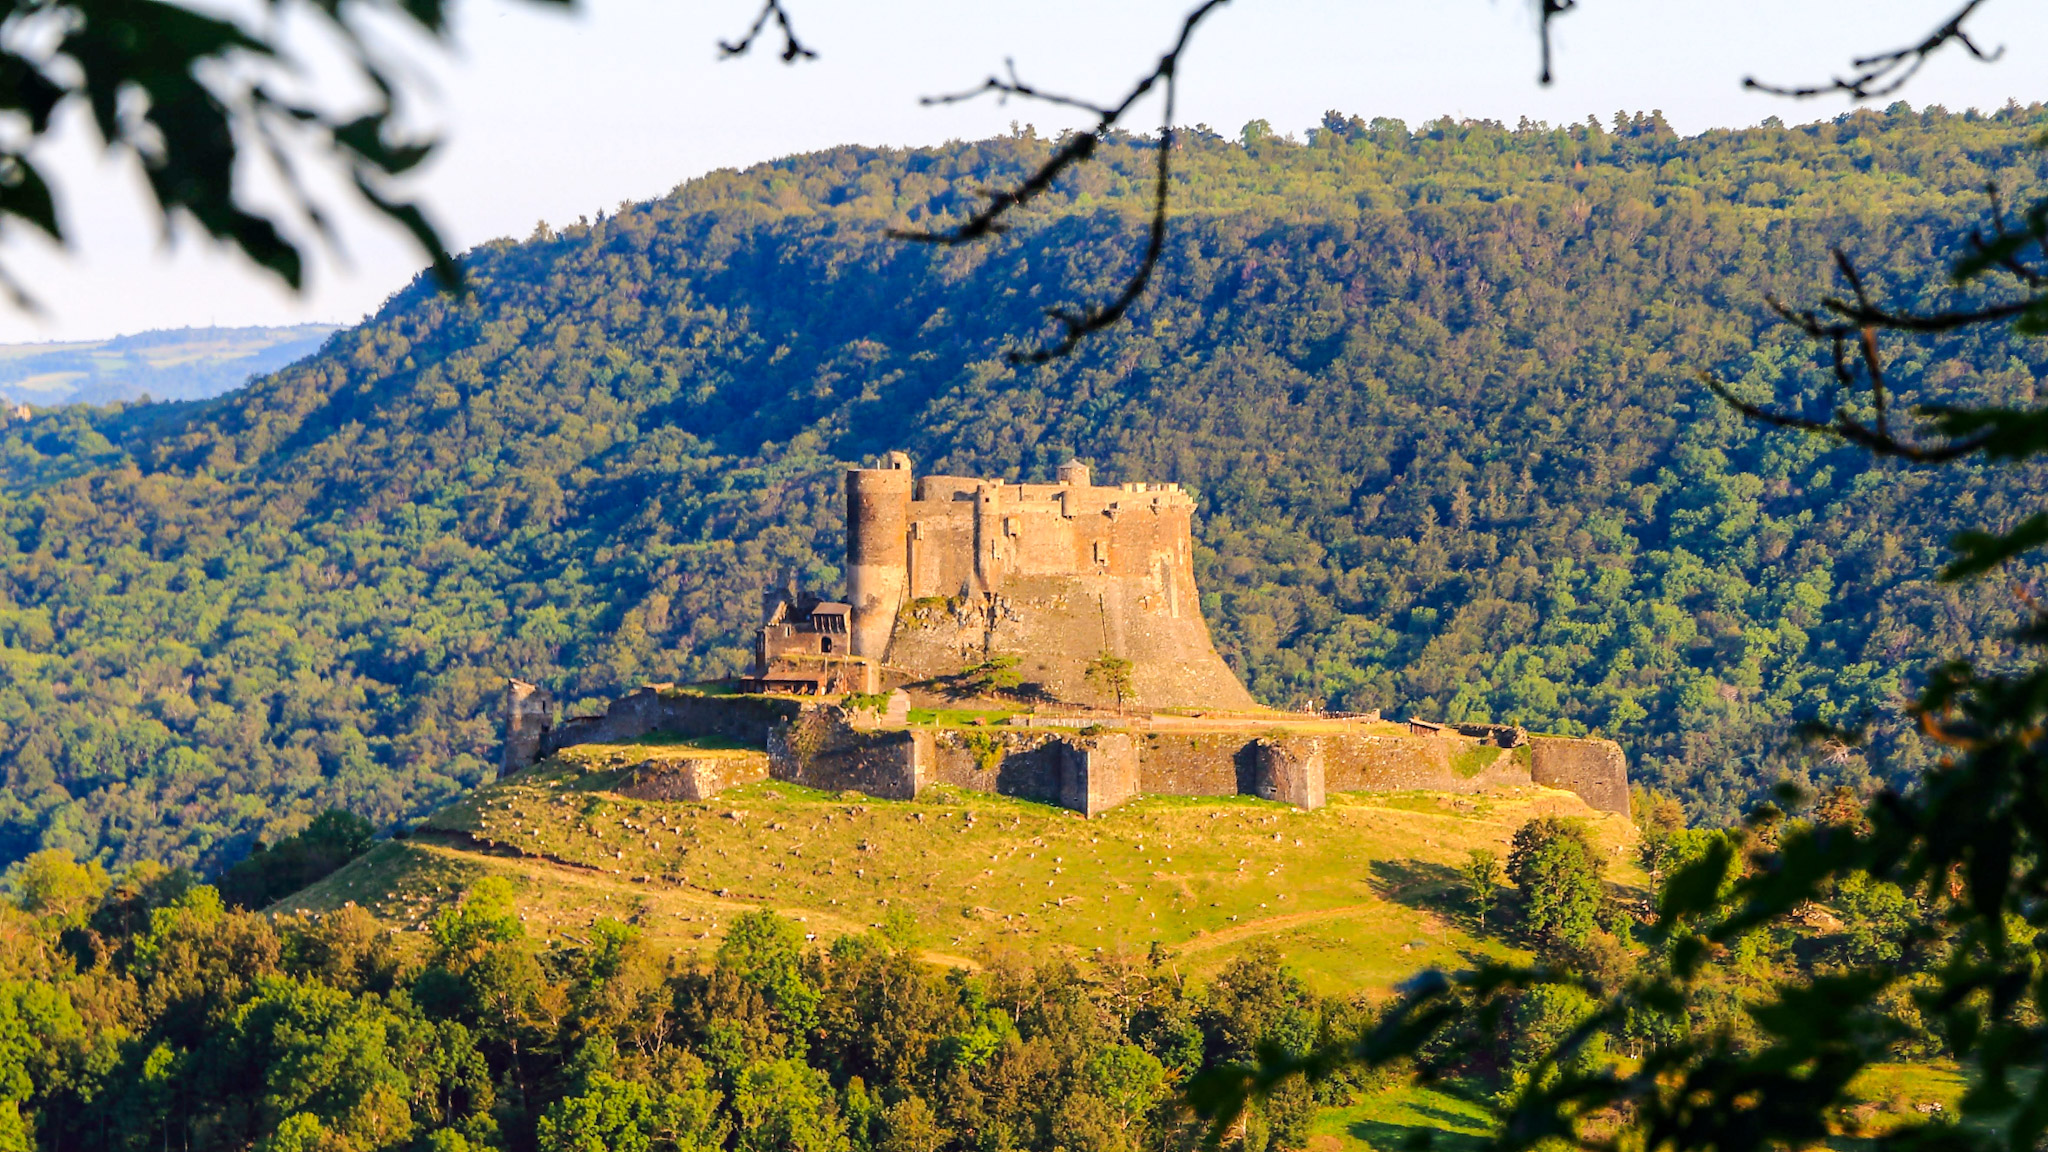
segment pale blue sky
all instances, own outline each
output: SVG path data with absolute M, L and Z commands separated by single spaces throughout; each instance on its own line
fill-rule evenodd
M 460 0 L 456 55 L 417 54 L 436 94 L 421 118 L 443 128 L 449 142 L 417 184 L 436 220 L 459 247 L 660 194 L 698 174 L 840 143 L 919 144 L 994 134 L 1019 119 L 1050 129 L 1074 120 L 1044 107 L 980 105 L 937 110 L 919 107 L 918 96 L 970 86 L 1012 57 L 1031 81 L 1102 99 L 1120 92 L 1165 46 L 1190 0 L 788 0 L 819 61 L 785 67 L 771 53 L 719 62 L 714 43 L 749 23 L 754 0 L 587 0 L 567 16 L 517 0 Z M 1848 106 L 1840 98 L 1793 103 L 1740 90 L 1744 74 L 1793 82 L 1824 79 L 1855 54 L 1905 44 L 1938 23 L 1958 0 L 1589 0 L 1559 25 L 1559 83 L 1539 89 L 1533 20 L 1526 0 L 1237 0 L 1205 26 L 1184 65 L 1181 120 L 1232 132 L 1254 117 L 1299 134 L 1327 108 L 1418 122 L 1440 115 L 1558 121 L 1659 107 L 1680 130 L 1831 117 Z M 0 236 L 0 259 L 46 301 L 45 318 L 0 310 L 0 341 L 87 338 L 167 326 L 357 320 L 408 280 L 423 262 L 400 238 L 362 216 L 345 222 L 346 255 L 317 254 L 308 292 L 295 298 L 214 245 L 181 235 L 167 245 L 138 212 L 133 173 L 70 142 L 52 151 L 74 193 L 64 212 L 78 243 L 68 256 L 21 235 Z M 1958 108 L 2048 99 L 2048 5 L 2036 0 L 1990 0 L 1972 27 L 2007 55 L 1989 67 L 1954 54 L 1929 66 L 1903 98 Z

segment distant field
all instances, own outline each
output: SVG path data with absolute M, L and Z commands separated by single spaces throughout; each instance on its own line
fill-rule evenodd
M 1483 1103 L 1458 1086 L 1433 1087 L 1406 1085 L 1377 1092 L 1355 1106 L 1325 1110 L 1317 1117 L 1307 1147 L 1308 1152 L 1402 1152 L 1418 1134 L 1428 1133 L 1431 1152 L 1468 1152 L 1481 1146 L 1491 1131 L 1491 1117 Z
M 912 916 L 931 960 L 969 967 L 1003 950 L 1145 951 L 1158 944 L 1189 974 L 1212 971 L 1254 941 L 1270 940 L 1322 991 L 1383 989 L 1427 966 L 1463 966 L 1480 955 L 1512 955 L 1507 943 L 1478 937 L 1455 890 L 1455 869 L 1474 846 L 1503 852 L 1515 827 L 1534 814 L 1561 813 L 1587 817 L 1610 860 L 1609 879 L 1630 887 L 1642 880 L 1625 848 L 1634 834 L 1625 818 L 1594 814 L 1571 794 L 1536 788 L 1501 796 L 1340 795 L 1314 814 L 1250 798 L 1145 798 L 1093 819 L 1025 800 L 945 790 L 909 803 L 767 783 L 732 789 L 709 804 L 628 800 L 611 791 L 637 761 L 668 750 L 658 745 L 581 747 L 473 795 L 431 817 L 409 841 L 388 843 L 283 906 L 320 910 L 353 900 L 401 927 L 416 928 L 481 875 L 509 875 L 521 888 L 521 914 L 535 935 L 574 937 L 600 915 L 632 920 L 654 939 L 683 947 L 712 946 L 735 913 L 765 906 L 799 919 L 822 939 L 876 925 L 893 910 Z
M 1830 1142 L 1848 1149 L 1909 1124 L 1958 1115 L 1960 1102 L 1969 1082 L 1964 1070 L 1951 1060 L 1922 1063 L 1889 1063 L 1868 1067 L 1851 1082 L 1848 1093 L 1857 1103 L 1837 1109 L 1832 1123 L 1839 1137 Z
M 0 396 L 40 406 L 132 400 L 146 394 L 158 400 L 192 400 L 215 396 L 316 352 L 336 326 L 312 324 L 287 327 L 201 328 L 151 331 L 99 341 L 48 343 L 0 344 Z
M 1367 1095 L 1358 1105 L 1323 1110 L 1315 1121 L 1306 1152 L 1402 1152 L 1418 1133 L 1429 1132 L 1431 1152 L 1469 1152 L 1490 1134 L 1492 1119 L 1481 1096 L 1467 1085 L 1452 1083 L 1433 1086 L 1401 1085 Z M 1931 1116 L 1954 1115 L 1967 1082 L 1963 1073 L 1952 1061 L 1920 1064 L 1894 1063 L 1870 1067 L 1851 1084 L 1850 1094 L 1855 1102 L 1837 1111 L 1836 1126 L 1838 1133 L 1827 1145 L 1846 1150 L 1862 1147 L 1878 1136 L 1911 1121 L 1920 1122 Z

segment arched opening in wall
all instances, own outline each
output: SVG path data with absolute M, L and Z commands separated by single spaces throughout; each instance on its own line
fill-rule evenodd
M 823 636 L 821 639 L 821 652 L 826 653 L 830 653 L 834 651 L 833 642 L 833 638 L 829 636 Z

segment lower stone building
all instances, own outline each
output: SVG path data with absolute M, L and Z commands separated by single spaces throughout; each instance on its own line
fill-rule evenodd
M 850 605 L 827 601 L 789 587 L 770 594 L 764 607 L 764 622 L 756 634 L 755 657 L 751 675 L 741 679 L 739 686 L 744 692 L 822 695 L 851 692 L 874 693 L 880 681 L 875 661 L 850 652 Z

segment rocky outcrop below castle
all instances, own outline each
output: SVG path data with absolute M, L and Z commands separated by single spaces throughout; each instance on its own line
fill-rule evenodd
M 972 598 L 930 599 L 901 611 L 888 651 L 890 667 L 909 680 L 938 679 L 985 658 L 982 653 L 1015 654 L 1019 677 L 1055 700 L 1102 700 L 1111 693 L 1087 680 L 1087 666 L 1103 653 L 1115 653 L 1130 662 L 1129 702 L 1151 707 L 1189 706 L 1249 711 L 1259 707 L 1212 647 L 1205 620 L 1193 610 L 1177 614 L 1164 598 L 1165 579 L 1084 574 L 1079 575 L 1010 577 L 1002 592 Z

